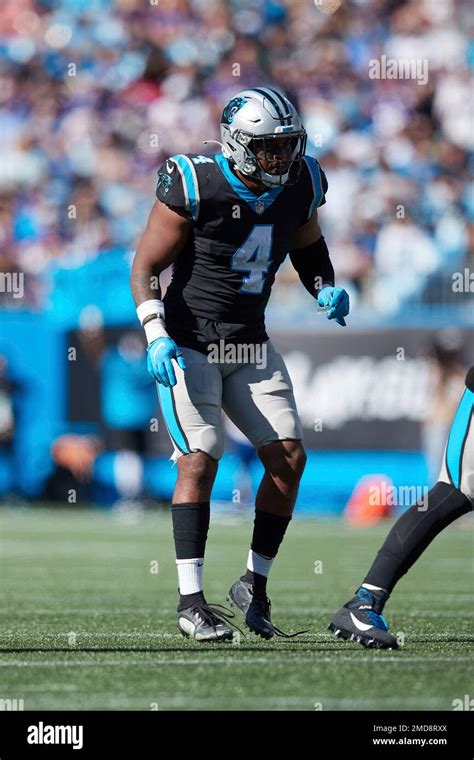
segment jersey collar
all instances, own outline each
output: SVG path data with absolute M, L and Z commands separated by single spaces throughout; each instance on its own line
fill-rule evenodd
M 214 158 L 225 178 L 231 186 L 235 193 L 248 203 L 254 212 L 260 214 L 264 213 L 284 189 L 284 185 L 280 187 L 269 188 L 267 191 L 260 195 L 254 194 L 234 173 L 230 168 L 228 160 L 221 154 L 216 154 Z

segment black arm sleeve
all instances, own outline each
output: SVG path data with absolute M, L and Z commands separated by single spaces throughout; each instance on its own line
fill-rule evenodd
M 335 275 L 333 266 L 330 259 L 327 245 L 323 235 L 317 241 L 304 248 L 294 250 L 290 252 L 290 259 L 303 285 L 314 298 L 322 287 L 327 284 L 334 286 L 335 282 Z

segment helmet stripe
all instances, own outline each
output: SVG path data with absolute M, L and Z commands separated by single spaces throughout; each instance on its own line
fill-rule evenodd
M 278 103 L 268 91 L 263 89 L 256 88 L 252 88 L 252 91 L 257 92 L 264 97 L 271 103 L 275 110 L 277 114 L 277 118 L 279 118 L 283 126 L 286 120 L 282 112 Z
M 288 113 L 286 120 L 291 120 L 291 115 L 283 97 L 280 93 L 272 88 L 265 88 L 267 91 L 273 93 L 274 96 L 276 101 L 281 103 L 281 105 L 283 109 L 283 114 Z
M 265 93 L 267 98 L 278 110 L 281 115 L 280 117 L 283 121 L 283 124 L 291 122 L 291 114 L 285 115 L 288 111 L 287 107 L 282 98 L 277 92 L 270 88 L 261 88 L 260 92 Z M 280 109 L 280 102 L 282 106 Z

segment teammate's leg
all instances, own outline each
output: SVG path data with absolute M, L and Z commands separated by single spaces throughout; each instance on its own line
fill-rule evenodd
M 412 566 L 439 533 L 455 520 L 473 508 L 474 494 L 474 431 L 473 412 L 474 390 L 474 367 L 466 377 L 466 389 L 457 410 L 451 429 L 438 482 L 429 492 L 423 504 L 414 504 L 400 517 L 388 534 L 361 586 L 351 600 L 334 616 L 329 627 L 336 635 L 358 641 L 366 646 L 397 647 L 397 642 L 388 632 L 388 626 L 381 614 L 390 594 L 398 581 Z
M 399 518 L 388 534 L 362 584 L 377 589 L 384 589 L 389 595 L 398 581 L 411 567 L 440 532 L 455 520 L 472 509 L 472 504 L 462 492 L 450 484 L 438 481 L 428 494 L 423 505 L 414 504 Z

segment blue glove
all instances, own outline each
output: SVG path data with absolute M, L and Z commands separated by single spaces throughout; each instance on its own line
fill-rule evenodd
M 147 369 L 154 379 L 160 384 L 166 387 L 173 387 L 177 382 L 172 362 L 172 358 L 176 360 L 179 367 L 185 371 L 186 365 L 180 350 L 175 341 L 168 337 L 162 337 L 154 340 L 147 348 Z
M 343 288 L 327 286 L 322 288 L 318 295 L 318 303 L 320 307 L 328 307 L 327 314 L 327 319 L 335 319 L 337 323 L 343 326 L 347 326 L 344 317 L 349 314 L 349 295 Z

